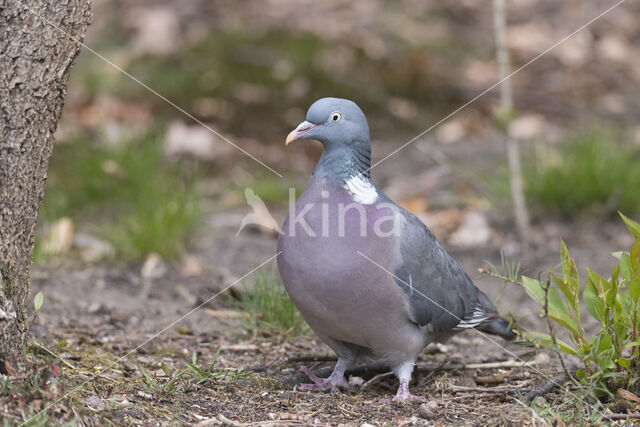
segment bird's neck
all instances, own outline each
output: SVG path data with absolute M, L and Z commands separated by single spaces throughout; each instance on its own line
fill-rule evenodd
M 322 156 L 317 165 L 314 172 L 314 177 L 320 177 L 332 179 L 338 183 L 338 185 L 343 186 L 352 179 L 356 177 L 365 181 L 370 181 L 370 167 L 371 161 L 370 146 L 367 144 L 355 144 L 351 146 L 324 144 L 324 148 Z

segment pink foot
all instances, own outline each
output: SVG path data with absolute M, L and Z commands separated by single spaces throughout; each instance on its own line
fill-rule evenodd
M 328 378 L 321 378 L 312 373 L 310 369 L 303 365 L 299 370 L 303 373 L 314 383 L 310 384 L 301 384 L 297 385 L 297 389 L 303 391 L 322 391 L 331 390 L 338 391 L 336 387 L 341 387 L 347 389 L 353 389 L 353 386 L 346 382 L 343 375 L 334 371 Z
M 384 398 L 379 401 L 382 403 L 400 402 L 402 403 L 412 401 L 427 402 L 427 399 L 423 396 L 417 396 L 407 392 L 408 393 L 400 393 L 396 394 L 393 398 Z
M 407 379 L 401 379 L 400 384 L 398 390 L 396 394 L 392 399 L 386 398 L 381 400 L 382 403 L 401 402 L 416 401 L 423 402 L 427 402 L 427 399 L 423 396 L 415 396 L 409 392 L 408 384 L 409 380 Z

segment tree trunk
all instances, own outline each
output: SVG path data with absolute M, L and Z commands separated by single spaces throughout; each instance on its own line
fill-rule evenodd
M 0 360 L 14 362 L 20 359 L 21 349 L 25 342 L 28 330 L 26 309 L 32 253 L 38 212 L 42 201 L 47 168 L 54 142 L 54 135 L 63 105 L 70 69 L 79 51 L 91 19 L 90 0 L 0 0 Z M 0 370 L 5 370 L 5 363 L 0 363 Z

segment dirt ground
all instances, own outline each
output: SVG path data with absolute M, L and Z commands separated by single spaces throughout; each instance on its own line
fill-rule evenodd
M 469 330 L 444 345 L 428 347 L 420 359 L 411 390 L 430 399 L 429 408 L 416 403 L 401 405 L 379 402 L 396 391 L 397 381 L 391 376 L 380 377 L 362 389 L 340 393 L 315 393 L 294 391 L 294 384 L 305 380 L 297 371 L 302 364 L 324 373 L 333 363 L 333 353 L 311 333 L 295 336 L 248 331 L 234 295 L 241 290 L 242 282 L 215 297 L 220 291 L 275 254 L 275 237 L 247 229 L 236 237 L 234 224 L 239 223 L 247 208 L 239 206 L 223 214 L 213 212 L 201 226 L 188 254 L 177 264 L 160 264 L 149 272 L 139 265 L 120 266 L 84 265 L 70 257 L 58 265 L 38 266 L 33 273 L 32 293 L 43 290 L 46 300 L 31 329 L 35 340 L 60 355 L 65 362 L 56 364 L 61 372 L 61 396 L 71 393 L 55 406 L 60 415 L 80 418 L 87 426 L 110 422 L 118 425 L 183 424 L 199 423 L 203 425 L 248 423 L 253 425 L 348 424 L 398 425 L 432 423 L 436 425 L 533 425 L 538 418 L 534 411 L 522 403 L 522 396 L 560 372 L 557 360 L 532 353 L 530 348 L 496 339 L 497 344 Z M 500 249 L 509 249 L 531 276 L 559 262 L 559 236 L 566 240 L 578 262 L 606 272 L 608 253 L 626 244 L 624 228 L 606 223 L 600 227 L 549 221 L 534 225 L 535 246 L 526 252 L 518 248 L 516 236 L 498 217 L 491 220 L 492 237 L 488 245 L 466 249 L 449 246 L 453 255 L 493 299 L 499 292 L 503 284 L 475 273 L 485 260 L 498 264 Z M 244 371 L 248 376 L 230 374 L 183 392 L 162 392 L 146 386 L 140 367 L 163 383 L 167 379 L 162 362 L 174 373 L 197 353 L 198 363 L 209 364 L 219 350 L 216 367 Z M 497 303 L 503 313 L 514 312 L 524 328 L 540 327 L 536 306 L 517 288 L 508 286 Z M 400 168 L 396 165 L 415 161 L 415 153 L 408 152 L 376 171 L 382 181 L 401 171 L 408 181 L 410 167 Z M 537 362 L 531 367 L 472 368 L 467 365 L 513 361 L 516 357 Z M 351 381 L 370 381 L 377 372 L 356 372 Z M 447 154 L 454 162 L 461 154 L 450 148 Z M 455 189 L 457 185 L 440 179 L 441 184 Z M 436 194 L 448 189 L 434 188 Z
M 248 328 L 237 298 L 243 287 L 242 277 L 277 253 L 275 236 L 250 228 L 235 236 L 242 218 L 248 211 L 232 172 L 248 164 L 242 154 L 216 153 L 216 171 L 222 171 L 202 184 L 216 186 L 206 201 L 206 214 L 182 259 L 171 264 L 155 258 L 141 264 L 85 264 L 74 254 L 34 267 L 30 293 L 44 292 L 44 303 L 31 327 L 34 343 L 27 353 L 41 371 L 46 370 L 47 393 L 34 392 L 27 401 L 17 392 L 2 397 L 0 412 L 8 425 L 73 423 L 87 425 L 540 425 L 555 423 L 554 414 L 541 419 L 522 397 L 562 373 L 557 359 L 518 344 L 490 340 L 469 330 L 440 346 L 431 345 L 422 353 L 411 387 L 414 394 L 426 396 L 430 403 L 388 404 L 379 400 L 395 393 L 397 379 L 374 370 L 351 372 L 351 382 L 364 385 L 337 394 L 295 391 L 295 384 L 306 380 L 298 371 L 301 364 L 323 374 L 334 364 L 334 354 L 310 332 L 300 335 Z M 406 2 L 403 8 L 387 2 L 363 2 L 351 9 L 348 2 L 304 2 L 306 7 L 292 8 L 285 2 L 247 2 L 241 11 L 235 2 L 194 1 L 173 10 L 175 2 L 153 1 L 154 15 L 147 0 L 124 2 L 95 1 L 96 22 L 88 40 L 90 45 L 115 23 L 124 25 L 126 32 L 104 38 L 114 45 L 110 58 L 132 59 L 131 49 L 173 57 L 204 31 L 244 28 L 260 33 L 283 28 L 308 32 L 331 42 L 322 49 L 336 53 L 336 64 L 328 63 L 329 75 L 339 81 L 350 74 L 355 51 L 400 60 L 386 70 L 402 89 L 408 78 L 393 71 L 405 66 L 426 75 L 433 98 L 411 103 L 410 91 L 378 104 L 377 119 L 371 119 L 374 161 L 379 160 L 496 81 L 490 10 L 486 5 L 465 1 L 444 7 L 433 2 Z M 491 93 L 454 117 L 457 127 L 438 128 L 372 169 L 373 178 L 388 195 L 422 217 L 453 256 L 505 314 L 513 314 L 522 328 L 539 330 L 544 327 L 535 304 L 518 288 L 477 273 L 486 261 L 499 266 L 501 251 L 533 278 L 559 265 L 560 239 L 564 239 L 583 275 L 586 266 L 603 275 L 610 273 L 611 252 L 629 247 L 630 240 L 621 221 L 612 220 L 610 209 L 573 222 L 546 216 L 533 218 L 531 248 L 519 245 L 509 207 L 488 206 L 494 198 L 483 177 L 505 163 L 502 139 L 495 131 L 490 112 L 498 94 Z M 586 127 L 597 118 L 638 123 L 637 70 L 637 15 L 621 8 L 593 27 L 593 34 L 578 37 L 544 57 L 515 78 L 516 106 L 524 114 L 544 115 L 543 132 L 551 141 L 560 139 L 560 129 Z M 254 115 L 254 100 L 228 114 L 241 123 L 222 129 L 239 138 L 242 146 L 287 173 L 287 178 L 303 189 L 319 152 L 316 148 L 290 147 L 283 156 L 285 134 L 275 120 L 289 115 L 299 122 L 315 86 L 312 78 L 292 80 L 290 96 L 268 87 L 276 102 L 263 104 Z M 513 63 L 520 66 L 601 10 L 600 4 L 546 2 L 515 2 L 511 14 Z M 128 116 L 115 120 L 104 105 L 117 105 L 112 98 L 132 92 L 127 85 L 118 93 L 107 84 L 99 97 L 71 87 L 60 135 L 75 126 L 106 133 L 116 121 L 127 123 Z M 489 236 L 464 246 L 452 237 L 471 211 L 487 220 L 482 230 L 468 229 L 467 237 L 486 232 Z M 195 355 L 199 367 L 215 364 L 211 372 L 193 374 L 202 382 L 176 381 L 177 389 L 165 389 L 175 374 L 187 370 Z M 148 15 L 176 21 L 173 30 L 149 38 L 144 30 Z M 434 56 L 415 53 L 396 58 L 395 49 L 419 40 Z M 563 389 L 545 395 L 546 402 L 569 400 Z M 337 11 L 328 24 L 317 18 L 324 8 Z M 433 22 L 424 26 L 421 9 L 434 8 Z M 269 206 L 279 223 L 285 218 L 285 206 Z M 218 123 L 233 122 L 215 112 L 202 120 Z M 133 97 L 132 106 L 163 104 Z M 194 98 L 179 104 L 195 112 L 198 99 Z M 174 100 L 184 90 L 180 88 L 164 93 Z M 513 366 L 518 358 L 533 362 L 530 366 Z M 301 81 L 308 86 L 302 95 L 294 95 Z M 452 139 L 451 132 L 462 127 L 463 135 Z M 145 107 L 146 117 L 155 117 L 156 110 Z M 540 5 L 534 18 L 530 14 L 534 3 Z M 167 52 L 154 52 L 159 47 L 174 46 Z M 374 111 L 376 96 L 366 101 Z M 533 147 L 523 147 L 523 157 L 531 153 Z M 353 43 L 341 51 L 343 39 Z

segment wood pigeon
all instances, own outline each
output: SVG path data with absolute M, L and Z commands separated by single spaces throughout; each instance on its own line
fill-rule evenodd
M 516 337 L 508 322 L 501 318 L 488 297 L 479 290 L 457 262 L 453 260 L 425 225 L 415 216 L 393 202 L 372 182 L 370 174 L 371 150 L 368 124 L 365 115 L 353 101 L 336 98 L 322 98 L 309 107 L 305 120 L 287 136 L 286 144 L 303 139 L 315 139 L 323 144 L 323 153 L 306 188 L 290 211 L 278 240 L 278 268 L 287 292 L 313 331 L 337 353 L 338 361 L 331 375 L 327 379 L 317 377 L 305 367 L 301 368 L 314 383 L 298 385 L 300 390 L 326 390 L 349 386 L 344 377 L 345 370 L 357 365 L 375 362 L 390 366 L 401 384 L 393 401 L 426 400 L 410 393 L 408 387 L 416 358 L 429 343 L 443 341 L 459 331 L 472 328 L 508 339 Z

